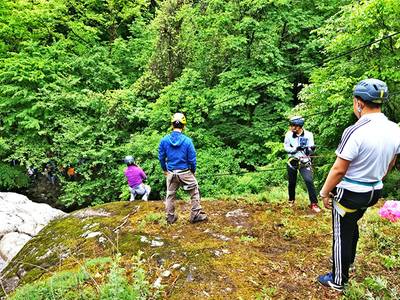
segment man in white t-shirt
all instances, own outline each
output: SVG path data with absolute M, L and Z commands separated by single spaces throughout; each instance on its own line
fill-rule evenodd
M 313 174 L 311 160 L 310 156 L 315 149 L 313 134 L 309 131 L 304 129 L 304 118 L 300 116 L 295 116 L 290 119 L 290 129 L 286 134 L 284 140 L 284 148 L 288 155 L 287 171 L 288 177 L 288 184 L 289 204 L 293 204 L 295 200 L 295 193 L 298 171 L 303 178 L 306 185 L 309 197 L 310 203 L 309 207 L 312 211 L 317 213 L 321 211 L 320 207 L 318 205 L 318 200 L 313 181 Z
M 343 133 L 341 141 L 336 151 L 337 157 L 320 192 L 321 197 L 326 208 L 332 209 L 333 227 L 333 243 L 332 247 L 333 257 L 332 272 L 319 276 L 317 280 L 323 285 L 342 292 L 349 278 L 349 266 L 354 262 L 359 234 L 358 221 L 363 215 L 367 208 L 375 204 L 380 197 L 383 186 L 382 180 L 394 165 L 396 160 L 396 156 L 400 153 L 400 126 L 388 120 L 381 110 L 382 103 L 388 99 L 388 89 L 386 83 L 376 79 L 367 79 L 359 82 L 355 87 L 353 93 L 353 110 L 359 120 L 353 125 L 347 128 Z M 334 195 L 333 201 L 330 195 Z

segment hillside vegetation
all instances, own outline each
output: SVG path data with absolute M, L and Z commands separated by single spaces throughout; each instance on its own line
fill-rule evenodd
M 399 122 L 399 83 L 400 7 L 397 0 L 374 0 L 362 1 L 340 0 L 303 1 L 221 0 L 145 0 L 139 1 L 117 0 L 42 0 L 2 0 L 0 9 L 0 186 L 2 190 L 25 189 L 30 183 L 26 175 L 26 167 L 35 167 L 41 173 L 47 163 L 54 166 L 58 179 L 56 198 L 60 207 L 82 207 L 128 198 L 120 160 L 126 155 L 134 155 L 149 177 L 149 183 L 153 188 L 152 199 L 161 199 L 164 195 L 164 180 L 157 161 L 157 148 L 160 138 L 168 131 L 170 114 L 177 111 L 185 112 L 188 120 L 187 134 L 193 139 L 198 152 L 198 174 L 203 196 L 213 197 L 261 193 L 269 187 L 284 184 L 285 155 L 282 146 L 283 135 L 287 128 L 287 117 L 296 114 L 306 115 L 306 128 L 314 132 L 318 153 L 315 159 L 317 185 L 321 183 L 334 158 L 333 149 L 337 146 L 343 129 L 354 121 L 351 111 L 351 90 L 356 82 L 367 77 L 380 78 L 388 83 L 392 98 L 384 110 L 393 121 Z M 398 194 L 399 176 L 398 172 L 392 176 L 387 194 Z M 69 181 L 64 172 L 71 165 L 76 168 L 77 180 Z M 216 173 L 235 174 L 255 170 L 260 171 L 242 176 L 215 176 Z

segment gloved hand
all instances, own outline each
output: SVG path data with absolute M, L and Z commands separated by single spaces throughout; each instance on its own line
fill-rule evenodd
M 296 151 L 302 151 L 305 149 L 303 147 L 299 146 L 297 146 Z
M 315 151 L 316 147 L 315 146 L 311 146 L 311 147 L 306 148 L 305 153 L 307 156 L 313 155 Z

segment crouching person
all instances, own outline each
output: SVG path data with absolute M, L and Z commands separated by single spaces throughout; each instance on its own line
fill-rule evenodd
M 143 183 L 143 182 L 147 177 L 143 170 L 135 164 L 135 159 L 131 156 L 126 156 L 124 160 L 128 167 L 123 171 L 127 179 L 130 192 L 131 192 L 130 201 L 134 201 L 137 195 L 142 196 L 142 200 L 147 201 L 151 190 L 150 186 Z
M 186 123 L 186 117 L 181 113 L 177 113 L 172 116 L 171 120 L 173 131 L 169 134 L 162 138 L 159 147 L 159 161 L 166 177 L 167 192 L 165 204 L 166 205 L 167 221 L 170 225 L 178 219 L 175 208 L 176 193 L 180 186 L 190 194 L 192 207 L 190 217 L 190 222 L 195 223 L 207 220 L 207 216 L 202 210 L 200 203 L 200 196 L 198 184 L 195 177 L 196 165 L 196 152 L 192 140 L 183 133 Z

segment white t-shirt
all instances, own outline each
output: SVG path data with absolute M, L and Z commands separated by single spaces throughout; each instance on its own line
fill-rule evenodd
M 341 141 L 336 151 L 336 155 L 341 158 L 350 161 L 349 167 L 346 173 L 345 177 L 351 180 L 367 183 L 372 183 L 381 181 L 388 169 L 390 163 L 396 154 L 400 154 L 400 127 L 393 122 L 389 121 L 383 113 L 372 113 L 363 116 L 353 125 L 347 128 L 343 133 Z M 359 184 L 352 182 L 341 181 L 336 187 L 344 188 L 354 192 L 367 192 L 373 189 L 380 189 L 384 186 L 381 182 L 373 187 Z
M 298 135 L 292 132 L 293 131 L 288 131 L 285 136 L 284 143 L 284 148 L 286 152 L 288 152 L 289 157 L 293 157 L 297 158 L 301 161 L 303 162 L 307 162 L 311 159 L 306 155 L 305 151 L 296 151 L 296 150 L 298 146 L 302 146 L 304 148 L 308 148 L 314 146 L 314 141 L 313 134 L 309 131 L 303 129 L 303 133 L 300 135 Z

